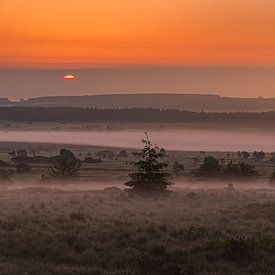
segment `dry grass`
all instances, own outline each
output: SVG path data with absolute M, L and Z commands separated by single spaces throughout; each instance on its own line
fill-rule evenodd
M 49 166 L 38 164 L 34 165 L 32 173 L 22 175 L 14 173 L 11 184 L 1 185 L 0 196 L 0 274 L 61 274 L 223 274 L 273 274 L 275 269 L 275 190 L 262 188 L 270 187 L 266 181 L 273 169 L 273 162 L 268 160 L 269 154 L 264 162 L 249 161 L 260 174 L 258 181 L 234 184 L 237 190 L 224 189 L 228 182 L 206 183 L 190 182 L 190 171 L 199 167 L 205 155 L 209 154 L 226 160 L 227 153 L 169 152 L 164 160 L 169 162 L 170 173 L 173 162 L 177 161 L 184 164 L 185 170 L 180 176 L 173 175 L 172 180 L 179 183 L 174 187 L 175 192 L 168 192 L 166 196 L 137 196 L 116 188 L 109 188 L 99 191 L 91 190 L 115 184 L 122 189 L 127 178 L 127 174 L 132 171 L 130 153 L 128 159 L 103 159 L 102 164 L 83 164 L 79 176 L 80 182 L 60 185 L 50 184 L 37 184 L 42 174 L 46 173 Z M 61 146 L 44 144 L 0 144 L 0 159 L 9 161 L 8 151 L 23 148 L 30 151 L 34 146 L 43 155 L 55 155 Z M 82 159 L 89 151 L 94 157 L 96 152 L 105 148 L 91 147 L 65 146 Z M 121 149 L 113 149 L 117 154 Z
M 275 269 L 275 193 L 270 190 L 238 191 L 202 189 L 173 192 L 161 197 L 144 197 L 130 194 L 116 188 L 111 188 L 100 191 L 56 190 L 38 187 L 16 190 L 2 190 L 0 196 L 0 274 L 170 274 L 271 274 Z

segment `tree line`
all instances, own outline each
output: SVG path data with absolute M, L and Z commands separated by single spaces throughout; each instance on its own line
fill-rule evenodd
M 255 125 L 257 123 L 266 123 L 273 124 L 275 121 L 275 112 L 257 112 L 253 113 L 245 112 L 225 112 L 221 113 L 217 112 L 201 112 L 161 109 L 147 108 L 113 109 L 80 108 L 65 107 L 0 107 L 0 121 L 21 122 L 161 122 L 170 123 L 191 122 L 238 123 L 250 123 Z

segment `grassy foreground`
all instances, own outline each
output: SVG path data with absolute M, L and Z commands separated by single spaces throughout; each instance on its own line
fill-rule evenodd
M 108 188 L 102 191 L 79 191 L 75 190 L 65 191 L 42 188 L 30 188 L 18 190 L 2 190 L 0 196 L 0 274 L 115 274 L 273 274 L 275 266 L 275 192 L 270 190 L 239 191 L 221 190 L 188 190 L 175 192 L 163 197 L 138 197 L 116 188 Z

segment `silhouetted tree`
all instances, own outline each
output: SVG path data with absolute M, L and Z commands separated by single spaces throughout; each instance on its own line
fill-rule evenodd
M 62 180 L 67 180 L 72 179 L 76 177 L 81 165 L 80 166 L 80 162 L 74 155 L 71 151 L 65 149 L 61 149 L 60 151 L 60 155 L 55 158 L 55 162 L 51 169 L 50 175 L 55 179 Z
M 118 159 L 119 158 L 127 158 L 128 156 L 127 152 L 125 151 L 127 150 L 123 150 L 121 151 L 117 154 Z
M 167 110 L 152 108 L 136 108 L 108 109 L 84 108 L 62 107 L 23 107 L 17 106 L 15 107 L 0 107 L 0 117 L 2 121 L 24 121 L 59 122 L 139 122 L 160 122 L 164 123 L 171 122 L 202 122 L 225 121 L 235 123 L 250 123 L 257 124 L 265 122 L 273 122 L 275 118 L 275 112 L 259 112 L 255 113 L 247 112 L 225 112 L 221 113 L 213 112 L 203 112 L 185 111 L 173 109 Z M 11 124 L 6 124 L 6 127 L 11 127 Z M 106 130 L 110 129 L 106 126 Z
M 265 155 L 266 154 L 262 151 L 259 152 L 255 151 L 253 153 L 254 160 L 255 159 L 258 161 L 262 161 L 264 159 Z
M 250 153 L 246 151 L 239 151 L 238 153 L 238 157 L 243 159 L 246 160 L 250 157 Z
M 233 163 L 231 160 L 223 170 L 223 172 L 224 176 L 228 176 L 232 177 L 243 178 L 251 177 L 257 175 L 257 173 L 255 170 L 254 166 L 247 164 L 243 162 L 237 163 Z
M 199 177 L 207 177 L 205 178 L 211 177 L 215 177 L 221 174 L 222 170 L 220 164 L 219 165 L 219 160 L 211 156 L 208 156 L 204 158 L 203 164 L 201 164 L 199 169 L 192 171 L 192 174 Z
M 142 151 L 134 153 L 137 160 L 132 163 L 137 170 L 136 172 L 129 174 L 132 179 L 124 184 L 130 187 L 134 190 L 146 191 L 151 190 L 158 190 L 162 191 L 167 189 L 172 183 L 168 180 L 169 174 L 163 171 L 169 164 L 159 161 L 160 153 L 160 149 L 155 145 L 154 147 L 148 137 L 146 132 L 146 139 L 141 141 L 144 143 L 144 147 Z

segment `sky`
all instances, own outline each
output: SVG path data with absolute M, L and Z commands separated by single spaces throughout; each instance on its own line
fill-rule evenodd
M 216 65 L 227 66 L 275 66 L 275 0 L 168 0 L 141 0 L 137 1 L 121 0 L 45 0 L 41 1 L 33 0 L 0 0 L 0 30 L 1 34 L 0 53 L 0 67 L 67 67 L 152 66 L 211 66 Z
M 0 0 L 0 81 L 0 96 L 9 96 L 13 98 L 69 93 L 84 94 L 120 91 L 153 92 L 161 90 L 157 82 L 163 83 L 162 90 L 177 91 L 193 91 L 218 93 L 227 95 L 252 96 L 258 95 L 275 96 L 275 81 L 271 72 L 275 65 L 275 0 L 141 0 L 137 1 L 121 0 L 42 0 Z M 68 70 L 64 73 L 70 73 L 77 69 L 78 83 L 66 90 L 65 84 L 57 82 L 60 76 L 57 70 Z M 205 71 L 215 83 L 207 83 L 200 79 L 200 73 L 196 74 L 194 68 Z M 95 70 L 103 83 L 94 83 L 87 80 L 88 74 L 94 79 L 91 69 Z M 213 77 L 213 68 L 230 68 L 219 78 L 217 73 Z M 254 68 L 253 77 L 256 87 L 250 83 L 248 73 L 250 68 Z M 244 89 L 232 90 L 241 78 Z M 15 91 L 14 82 L 21 80 L 22 89 Z M 131 77 L 133 69 L 137 69 L 143 76 Z M 44 85 L 55 88 L 50 90 L 46 87 L 39 87 L 40 79 L 45 79 Z M 164 70 L 161 74 L 163 79 L 156 78 L 159 69 Z M 125 70 L 125 77 L 114 78 Z M 148 68 L 151 68 L 152 78 L 148 79 Z M 40 75 L 36 79 L 32 73 L 36 70 Z M 113 74 L 106 77 L 106 67 L 109 74 L 112 69 Z M 188 77 L 192 72 L 192 80 L 190 86 Z M 238 68 L 248 68 L 245 74 Z M 8 74 L 12 75 L 9 80 L 5 79 Z M 110 88 L 110 82 L 117 84 Z M 237 81 L 230 85 L 229 80 Z M 174 67 L 174 75 L 170 69 Z M 268 74 L 266 68 L 271 68 Z M 179 75 L 179 70 L 185 72 Z M 190 69 L 186 75 L 186 68 Z M 138 83 L 144 81 L 143 85 Z M 117 83 L 122 81 L 127 83 Z

